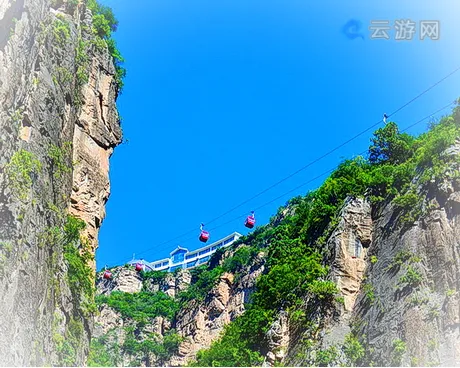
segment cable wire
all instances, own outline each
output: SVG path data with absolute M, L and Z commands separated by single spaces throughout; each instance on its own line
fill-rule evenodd
M 326 175 L 331 173 L 336 170 L 337 166 L 324 172 L 312 178 L 298 186 L 255 208 L 254 211 L 257 211 L 295 191 L 309 184 Z M 401 129 L 401 134 L 402 133 L 421 123 L 442 111 L 455 104 L 455 102 L 451 102 L 440 109 L 438 109 L 427 116 L 410 125 L 402 130 Z M 193 232 L 198 231 L 195 229 L 174 238 L 170 240 L 159 244 L 138 254 L 144 254 L 148 253 L 162 245 L 166 244 L 183 237 Z M 243 214 L 236 217 L 226 222 L 214 227 L 208 230 L 214 230 L 220 228 L 233 222 L 241 219 L 247 216 L 247 214 Z M 182 242 L 187 242 L 196 238 L 195 234 L 194 236 L 183 240 Z M 362 152 L 357 156 L 362 156 L 368 152 L 368 148 Z M 393 115 L 402 109 L 400 108 L 390 115 L 389 116 Z M 410 101 L 415 101 L 415 98 Z M 298 170 L 299 173 L 302 170 Z M 372 128 L 366 129 L 368 130 Z M 456 69 L 459 70 L 460 68 Z M 449 74 L 452 75 L 453 73 Z M 443 78 L 446 79 L 447 77 Z M 221 218 L 222 216 L 218 217 Z

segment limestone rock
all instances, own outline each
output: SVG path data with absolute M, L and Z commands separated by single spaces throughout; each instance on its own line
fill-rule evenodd
M 87 223 L 86 235 L 94 252 L 97 245 L 97 233 L 105 215 L 104 207 L 110 192 L 108 177 L 109 157 L 122 138 L 115 103 L 118 92 L 114 77 L 115 70 L 108 50 L 99 50 L 92 46 L 91 13 L 86 11 L 83 3 L 68 13 L 65 5 L 56 10 L 52 8 L 49 0 L 0 0 L 0 111 L 0 366 L 28 366 L 59 365 L 56 337 L 64 335 L 71 323 L 77 323 L 82 332 L 74 355 L 75 365 L 83 365 L 86 359 L 92 327 L 92 320 L 82 316 L 82 307 L 69 286 L 62 245 L 50 236 L 52 227 L 62 227 L 62 219 L 69 212 Z M 6 166 L 19 152 L 25 152 L 40 163 L 40 169 L 31 174 L 32 184 L 20 193 L 14 188 L 5 171 Z M 75 54 L 81 38 L 87 41 L 85 51 L 91 64 L 81 67 L 87 72 L 89 84 L 80 83 L 75 76 L 78 68 Z M 63 43 L 53 30 L 57 20 L 67 23 L 69 32 Z M 59 150 L 66 170 L 59 170 L 50 152 L 53 147 Z M 77 162 L 72 170 L 72 161 Z

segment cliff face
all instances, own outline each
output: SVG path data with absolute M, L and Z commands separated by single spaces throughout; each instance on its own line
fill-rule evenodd
M 369 353 L 367 360 L 378 365 L 389 361 L 394 364 L 429 366 L 433 365 L 456 366 L 460 365 L 460 299 L 459 295 L 460 269 L 460 180 L 446 178 L 441 181 L 431 181 L 428 187 L 418 189 L 423 195 L 426 215 L 413 225 L 399 230 L 395 225 L 400 215 L 392 205 L 387 206 L 377 213 L 374 220 L 374 238 L 368 253 L 378 261 L 369 265 L 366 283 L 374 293 L 374 300 L 369 300 L 365 293 L 361 294 L 354 311 L 355 331 L 362 336 Z M 460 144 L 449 149 L 447 154 L 459 154 Z M 458 172 L 459 164 L 451 167 L 450 172 Z
M 250 296 L 254 292 L 256 279 L 264 271 L 264 262 L 263 257 L 257 257 L 253 265 L 242 274 L 238 276 L 232 273 L 225 273 L 219 278 L 217 283 L 202 302 L 194 301 L 185 308 L 179 311 L 176 318 L 175 327 L 177 331 L 183 339 L 178 351 L 168 362 L 170 366 L 183 366 L 194 360 L 199 350 L 207 348 L 220 337 L 224 327 L 245 311 L 245 303 L 250 302 Z
M 336 307 L 330 315 L 309 315 L 316 323 L 315 328 L 298 329 L 294 332 L 295 340 L 289 347 L 289 353 L 284 362 L 289 365 L 302 365 L 317 361 L 319 352 L 328 352 L 330 359 L 325 363 L 333 365 L 354 363 L 370 366 L 457 366 L 460 362 L 459 332 L 460 304 L 459 294 L 460 196 L 460 182 L 456 176 L 460 167 L 458 161 L 451 165 L 442 179 L 433 179 L 426 185 L 419 184 L 419 178 L 414 178 L 423 214 L 417 222 L 403 220 L 406 213 L 390 202 L 375 207 L 361 199 L 350 199 L 343 208 L 340 222 L 327 244 L 331 269 L 330 277 L 337 283 L 344 306 Z M 352 349 L 350 336 L 362 345 L 354 351 L 355 355 L 351 361 Z M 457 144 L 446 151 L 445 155 L 458 155 L 460 145 Z
M 153 348 L 150 355 L 142 351 L 123 349 L 118 351 L 122 353 L 112 362 L 124 367 L 134 362 L 142 366 L 151 365 L 184 366 L 193 360 L 199 350 L 209 347 L 213 341 L 218 339 L 224 327 L 245 311 L 245 303 L 249 302 L 258 276 L 263 272 L 264 266 L 263 256 L 261 254 L 241 278 L 231 273 L 225 273 L 220 276 L 203 300 L 192 300 L 179 310 L 173 318 L 158 316 L 141 323 L 136 322 L 135 318 L 125 317 L 116 310 L 105 303 L 102 304 L 95 319 L 95 327 L 93 338 L 109 338 L 109 344 L 113 347 L 122 347 L 128 338 L 130 328 L 134 328 L 136 338 L 141 344 L 150 332 L 155 334 L 155 341 L 162 343 L 168 332 L 173 332 L 180 336 L 176 348 L 172 350 L 164 357 L 156 356 Z M 113 280 L 97 279 L 98 295 L 109 295 L 114 292 L 118 292 L 135 294 L 140 292 L 155 293 L 161 292 L 176 300 L 180 300 L 181 293 L 187 290 L 192 282 L 192 277 L 189 271 L 181 271 L 176 274 L 166 274 L 159 280 L 146 279 L 131 267 L 120 267 L 113 270 Z
M 85 262 L 93 266 L 94 251 L 97 246 L 97 233 L 104 216 L 104 205 L 109 195 L 108 160 L 121 137 L 115 102 L 117 91 L 114 65 L 106 47 L 96 47 L 91 26 L 92 16 L 83 3 L 40 0 L 2 0 L 0 5 L 0 251 L 0 361 L 2 365 L 84 364 L 88 350 L 91 321 L 91 289 L 84 290 L 72 277 L 79 277 L 77 271 L 90 278 Z M 70 230 L 83 227 L 67 219 L 67 213 L 85 221 L 87 225 L 80 238 Z M 80 258 L 86 251 L 90 251 L 85 258 Z
M 126 308 L 106 298 L 100 305 L 96 338 L 111 336 L 112 350 L 122 352 L 123 360 L 117 363 L 124 366 L 134 361 L 141 365 L 185 366 L 197 360 L 200 365 L 212 364 L 198 351 L 209 349 L 217 364 L 232 365 L 236 362 L 255 362 L 264 366 L 286 365 L 291 366 L 319 365 L 324 366 L 401 366 L 455 366 L 460 364 L 459 326 L 460 322 L 459 272 L 460 220 L 460 145 L 458 141 L 432 161 L 449 163 L 432 170 L 418 168 L 399 197 L 388 196 L 376 201 L 367 189 L 364 196 L 348 196 L 324 232 L 324 239 L 318 238 L 323 266 L 329 267 L 319 283 L 311 282 L 305 291 L 293 289 L 297 301 L 286 308 L 284 300 L 265 314 L 259 314 L 251 305 L 258 302 L 262 294 L 271 292 L 271 285 L 279 294 L 285 291 L 277 285 L 260 282 L 275 267 L 279 283 L 284 283 L 296 270 L 292 268 L 283 269 L 273 261 L 278 252 L 294 253 L 296 244 L 290 239 L 285 243 L 286 230 L 276 231 L 282 226 L 300 229 L 301 236 L 310 230 L 304 225 L 301 205 L 292 204 L 275 216 L 267 228 L 257 232 L 212 261 L 207 271 L 201 271 L 201 277 L 191 275 L 188 271 L 176 274 L 157 274 L 152 278 L 125 267 L 116 272 L 113 281 L 99 280 L 99 292 L 104 295 L 117 291 L 136 294 L 148 291 L 147 299 L 155 306 L 154 294 L 162 291 L 174 300 L 168 318 L 165 311 L 154 312 L 151 318 L 140 322 L 126 316 Z M 245 332 L 253 326 L 241 324 L 227 331 L 224 326 L 233 325 L 250 310 L 253 322 L 270 319 L 270 323 L 255 340 Z M 176 336 L 174 347 L 165 354 L 156 344 L 164 344 L 172 330 Z M 143 351 L 149 333 L 154 334 L 155 347 Z M 256 246 L 254 255 L 245 257 L 243 251 Z M 249 357 L 248 350 L 259 351 L 260 358 Z M 252 345 L 239 345 L 246 339 L 250 339 Z M 410 205 L 404 204 L 398 198 L 410 201 Z M 135 349 L 130 338 L 138 341 Z M 276 248 L 277 244 L 289 244 L 280 248 Z M 286 299 L 293 296 L 288 289 Z M 329 181 L 325 188 L 334 187 Z M 296 227 L 296 221 L 300 221 L 301 227 Z M 310 204 L 307 214 L 313 210 Z M 254 300 L 256 290 L 259 294 Z

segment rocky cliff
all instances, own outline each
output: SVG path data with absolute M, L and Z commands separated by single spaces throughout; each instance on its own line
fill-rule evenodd
M 240 365 L 387 366 L 454 366 L 460 363 L 459 329 L 460 307 L 459 290 L 460 198 L 460 112 L 458 106 L 452 115 L 443 119 L 427 133 L 417 138 L 400 133 L 393 123 L 377 131 L 367 159 L 360 158 L 344 162 L 321 187 L 305 196 L 294 199 L 265 225 L 239 240 L 231 249 L 214 255 L 208 266 L 175 274 L 155 273 L 138 273 L 126 267 L 117 269 L 113 281 L 99 279 L 99 314 L 93 349 L 111 364 L 224 366 Z M 101 346 L 109 340 L 109 348 Z
M 360 199 L 348 199 L 340 215 L 341 220 L 329 240 L 327 261 L 331 266 L 330 278 L 336 282 L 344 305 L 336 308 L 329 318 L 311 315 L 312 320 L 317 320 L 314 328 L 302 329 L 296 337 L 296 342 L 290 346 L 286 364 L 303 365 L 317 361 L 318 353 L 327 352 L 326 363 L 333 365 L 352 364 L 371 366 L 456 366 L 460 363 L 458 322 L 460 315 L 458 293 L 460 274 L 458 270 L 460 237 L 458 224 L 460 220 L 460 181 L 458 177 L 460 144 L 458 142 L 441 155 L 453 158 L 440 177 L 431 176 L 430 180 L 421 185 L 421 170 L 413 181 L 418 197 L 418 202 L 413 204 L 422 214 L 416 220 L 407 216 L 414 208 L 403 210 L 390 201 L 372 206 L 368 201 Z
M 0 6 L 0 247 L 0 363 L 7 366 L 46 365 L 82 365 L 86 360 L 92 323 L 94 250 L 97 246 L 97 233 L 104 217 L 104 206 L 110 193 L 108 176 L 110 156 L 122 137 L 115 102 L 119 89 L 116 79 L 116 69 L 104 38 L 95 32 L 92 11 L 81 1 L 37 0 L 2 0 Z

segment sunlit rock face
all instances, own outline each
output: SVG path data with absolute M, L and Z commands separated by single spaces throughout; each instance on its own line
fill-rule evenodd
M 83 365 L 88 354 L 91 319 L 80 314 L 81 305 L 72 295 L 67 279 L 67 267 L 63 257 L 62 244 L 53 240 L 50 230 L 57 226 L 62 228 L 62 220 L 69 212 L 86 222 L 87 227 L 83 236 L 88 239 L 90 252 L 97 248 L 97 234 L 105 214 L 104 206 L 110 193 L 108 176 L 110 156 L 122 137 L 115 105 L 117 87 L 114 79 L 115 69 L 107 49 L 97 49 L 92 45 L 91 14 L 82 2 L 74 8 L 65 1 L 34 0 L 0 0 L 0 364 L 8 366 L 61 365 L 58 350 L 63 348 L 61 337 L 67 334 L 71 320 L 78 322 L 78 348 L 72 353 L 76 365 Z M 77 78 L 77 50 L 82 40 L 88 63 L 81 68 L 88 78 L 83 82 Z M 21 167 L 32 182 L 22 186 L 7 175 L 7 167 Z M 59 34 L 58 24 L 68 30 Z M 58 167 L 57 158 L 62 158 L 62 167 Z
M 330 267 L 329 278 L 337 283 L 343 302 L 325 314 L 308 316 L 316 328 L 295 329 L 284 363 L 290 365 L 303 365 L 308 363 L 308 358 L 333 347 L 343 347 L 346 337 L 352 335 L 358 338 L 366 352 L 364 365 L 389 366 L 457 366 L 460 362 L 460 297 L 459 292 L 460 270 L 460 183 L 455 174 L 459 169 L 459 164 L 454 162 L 443 179 L 433 180 L 422 185 L 414 178 L 423 212 L 421 220 L 414 222 L 404 221 L 403 214 L 389 201 L 372 205 L 365 199 L 349 198 L 343 207 L 338 224 L 327 243 L 327 263 Z M 458 143 L 444 151 L 444 155 L 458 155 L 460 147 Z M 333 361 L 337 364 L 346 364 L 345 357 L 339 353 Z M 312 344 L 306 348 L 307 339 Z

